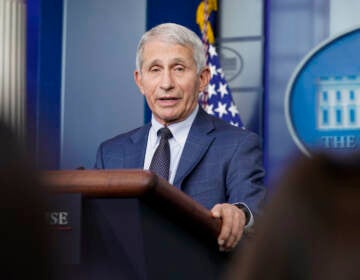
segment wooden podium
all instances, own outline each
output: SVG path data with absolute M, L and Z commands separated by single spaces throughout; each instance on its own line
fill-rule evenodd
M 48 171 L 43 173 L 43 182 L 51 191 L 51 195 L 76 193 L 81 195 L 81 236 L 80 247 L 81 255 L 79 264 L 57 266 L 58 274 L 68 279 L 219 279 L 229 255 L 218 251 L 217 240 L 221 225 L 220 220 L 212 218 L 210 212 L 185 194 L 151 172 L 142 170 L 74 170 L 70 171 Z

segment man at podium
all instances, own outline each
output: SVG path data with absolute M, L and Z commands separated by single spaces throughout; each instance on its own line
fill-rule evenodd
M 156 26 L 143 35 L 138 45 L 136 59 L 135 81 L 140 91 L 145 97 L 152 112 L 151 122 L 141 127 L 103 142 L 97 152 L 96 168 L 104 169 L 142 168 L 151 170 L 210 210 L 214 217 L 222 218 L 222 226 L 218 241 L 220 251 L 228 251 L 235 247 L 241 238 L 245 229 L 252 226 L 254 218 L 265 195 L 263 184 L 264 170 L 262 164 L 262 153 L 257 135 L 245 129 L 236 127 L 207 114 L 198 104 L 198 96 L 208 85 L 211 73 L 206 63 L 206 55 L 201 41 L 195 33 L 181 25 L 167 23 Z

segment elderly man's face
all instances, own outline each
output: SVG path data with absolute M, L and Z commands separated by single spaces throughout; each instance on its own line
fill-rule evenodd
M 178 44 L 174 44 L 158 41 L 150 41 L 145 46 L 143 52 L 143 63 L 141 71 L 135 71 L 135 80 L 141 92 L 146 98 L 148 104 L 155 118 L 161 123 L 165 125 L 181 121 L 187 118 L 195 108 L 198 101 L 198 96 L 200 92 L 204 90 L 208 83 L 210 78 L 210 73 L 207 67 L 198 73 L 191 49 Z

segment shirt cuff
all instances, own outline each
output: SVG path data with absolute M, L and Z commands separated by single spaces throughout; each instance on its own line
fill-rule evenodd
M 245 225 L 245 229 L 247 229 L 251 227 L 254 223 L 254 217 L 251 211 L 247 205 L 245 203 L 241 202 L 236 202 L 238 203 L 234 203 L 233 205 L 244 211 L 246 219 Z

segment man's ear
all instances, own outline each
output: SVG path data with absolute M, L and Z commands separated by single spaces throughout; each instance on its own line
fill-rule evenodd
M 142 94 L 145 95 L 145 92 L 143 87 L 141 78 L 141 74 L 139 70 L 135 70 L 134 73 L 134 78 L 135 82 L 139 89 Z
M 200 80 L 199 91 L 201 92 L 205 90 L 210 80 L 211 75 L 210 70 L 208 66 L 205 66 L 201 71 L 199 75 Z

